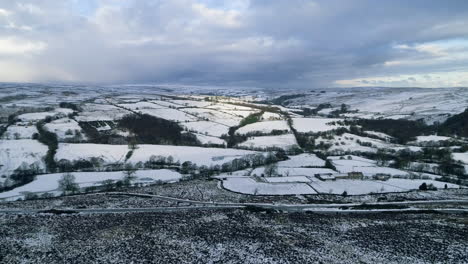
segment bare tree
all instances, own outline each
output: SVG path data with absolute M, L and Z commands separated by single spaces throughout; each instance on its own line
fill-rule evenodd
M 270 177 L 277 176 L 278 174 L 278 165 L 276 163 L 272 163 L 265 166 L 264 172 L 265 176 Z
M 74 193 L 78 191 L 79 190 L 79 186 L 75 181 L 75 176 L 70 173 L 64 173 L 58 182 L 59 186 L 59 189 L 65 193 Z
M 123 181 L 126 186 L 129 186 L 131 182 L 135 177 L 136 170 L 132 164 L 128 163 L 127 163 L 124 168 L 124 176 Z

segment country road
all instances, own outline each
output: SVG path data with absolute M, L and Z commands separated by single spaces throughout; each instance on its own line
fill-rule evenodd
M 15 214 L 54 213 L 130 213 L 153 212 L 169 212 L 189 210 L 213 210 L 236 209 L 252 207 L 260 209 L 268 209 L 289 212 L 307 212 L 330 213 L 367 213 L 371 212 L 375 213 L 384 212 L 427 212 L 456 213 L 468 213 L 468 199 L 452 200 L 436 200 L 414 201 L 392 202 L 364 203 L 348 203 L 326 204 L 281 204 L 259 203 L 229 203 L 207 202 L 163 196 L 158 195 L 120 192 L 112 192 L 97 195 L 114 195 L 131 196 L 157 199 L 188 204 L 192 206 L 162 207 L 136 208 L 95 208 L 89 209 L 59 208 L 55 208 L 51 210 L 39 209 L 24 209 L 20 208 L 6 209 L 0 209 L 0 214 Z M 454 208 L 420 208 L 421 205 L 426 206 L 442 206 L 447 205 L 458 206 Z

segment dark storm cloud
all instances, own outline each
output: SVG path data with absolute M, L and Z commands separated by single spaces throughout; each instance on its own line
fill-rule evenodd
M 332 0 L 322 1 L 294 0 L 235 0 L 231 1 L 187 0 L 160 1 L 152 0 L 120 0 L 56 1 L 52 0 L 26 1 L 5 1 L 0 4 L 0 67 L 8 69 L 0 73 L 0 80 L 95 82 L 156 82 L 222 85 L 227 84 L 253 85 L 264 87 L 321 87 L 341 85 L 353 85 L 352 79 L 364 78 L 357 83 L 374 83 L 368 79 L 376 76 L 417 74 L 428 76 L 454 70 L 467 71 L 468 1 L 450 0 L 446 1 L 367 1 L 363 0 L 345 1 Z M 432 78 L 417 78 L 404 76 L 405 82 Z

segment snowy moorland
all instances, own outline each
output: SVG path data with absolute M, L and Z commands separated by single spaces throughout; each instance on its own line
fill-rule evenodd
M 136 176 L 132 184 L 142 183 L 138 179 L 169 181 L 180 179 L 183 174 L 186 179 L 216 179 L 219 183 L 216 188 L 235 193 L 257 196 L 266 195 L 358 195 L 462 188 L 467 185 L 468 153 L 468 140 L 462 135 L 430 126 L 435 120 L 442 127 L 445 120 L 462 112 L 467 105 L 457 99 L 465 94 L 465 90 L 444 90 L 406 89 L 397 93 L 392 90 L 381 88 L 370 90 L 363 88 L 321 91 L 305 91 L 302 95 L 280 90 L 268 92 L 252 89 L 233 91 L 216 87 L 193 90 L 190 86 L 173 87 L 126 86 L 124 91 L 106 87 L 74 87 L 73 93 L 64 93 L 60 87 L 49 87 L 44 90 L 33 85 L 24 85 L 24 95 L 8 96 L 0 110 L 0 198 L 12 197 L 23 198 L 25 192 L 37 193 L 52 192 L 58 196 L 58 182 L 65 172 L 73 174 L 81 192 L 90 186 L 98 186 L 107 180 L 119 182 L 124 171 L 134 171 Z M 13 86 L 1 86 L 0 94 L 15 93 Z M 442 94 L 442 99 L 429 107 L 427 99 Z M 414 120 L 422 118 L 424 122 Z

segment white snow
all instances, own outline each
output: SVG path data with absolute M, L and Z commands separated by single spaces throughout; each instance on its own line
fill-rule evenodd
M 118 106 L 136 111 L 144 109 L 167 109 L 166 107 L 154 104 L 155 103 L 147 102 L 135 102 L 137 103 L 133 103 L 119 104 Z
M 450 137 L 442 136 L 432 135 L 428 135 L 430 136 L 418 136 L 417 138 L 417 142 L 423 142 L 436 141 L 434 142 L 441 141 L 446 141 L 451 139 Z
M 201 134 L 195 134 L 198 140 L 203 144 L 216 144 L 221 145 L 226 144 L 226 141 L 217 137 Z
M 328 118 L 293 118 L 293 125 L 297 131 L 302 133 L 313 132 L 318 132 L 329 131 L 343 126 L 337 125 L 332 125 L 328 123 L 334 122 L 343 121 L 342 119 Z
M 297 144 L 296 137 L 292 134 L 283 134 L 285 135 L 272 136 L 268 136 L 252 137 L 250 138 L 246 141 L 239 144 L 237 145 L 242 147 L 257 148 L 269 148 L 274 147 L 279 148 L 288 149 Z
M 223 124 L 221 124 L 209 121 L 200 121 L 196 122 L 192 122 L 182 123 L 183 126 L 190 130 L 192 130 L 197 132 L 203 134 L 207 133 L 209 135 L 219 137 L 224 134 L 228 134 L 229 128 L 229 127 Z
M 247 194 L 266 195 L 286 195 L 309 194 L 317 194 L 310 186 L 305 183 L 290 183 L 286 182 L 280 183 L 269 183 L 257 182 L 253 179 L 248 177 L 230 177 L 223 181 L 223 187 L 231 191 L 241 193 Z
M 118 145 L 96 144 L 76 144 L 60 143 L 59 147 L 55 156 L 55 160 L 59 161 L 62 159 L 70 160 L 70 161 L 82 159 L 86 159 L 87 160 L 93 157 L 104 159 L 103 160 L 105 164 L 112 163 L 123 162 L 126 154 L 129 150 L 127 145 Z
M 148 114 L 157 117 L 178 122 L 184 122 L 195 121 L 196 117 L 187 114 L 183 112 L 176 109 L 166 108 L 155 109 L 151 109 L 145 108 L 147 109 L 141 109 L 137 111 L 140 112 L 144 114 Z
M 197 107 L 201 108 L 209 106 L 214 103 L 206 101 L 183 100 L 173 100 L 171 101 L 175 104 L 179 104 L 180 106 L 189 107 Z
M 188 108 L 183 110 L 186 112 L 192 114 L 200 118 L 204 118 L 217 123 L 222 124 L 226 126 L 237 126 L 242 119 L 243 118 L 238 116 L 224 112 L 216 110 L 211 109 L 199 108 Z
M 463 152 L 465 153 L 453 153 L 452 155 L 454 160 L 460 161 L 464 163 L 464 164 L 468 164 L 468 152 Z
M 365 175 L 370 176 L 374 175 L 378 173 L 389 174 L 393 176 L 397 175 L 406 176 L 410 173 L 398 169 L 385 167 L 378 167 L 375 161 L 356 156 L 350 155 L 345 156 L 335 156 L 328 157 L 339 172 L 343 173 L 354 172 L 361 172 Z M 353 159 L 348 159 L 349 156 Z M 340 158 L 343 157 L 344 159 Z
M 303 154 L 298 155 L 294 156 L 289 156 L 289 160 L 278 162 L 278 167 L 321 167 L 325 166 L 325 161 L 319 158 L 314 154 L 303 153 L 305 154 Z
M 138 147 L 128 161 L 131 163 L 144 162 L 149 160 L 151 156 L 163 156 L 165 157 L 172 156 L 176 162 L 177 160 L 181 162 L 190 161 L 198 165 L 219 165 L 250 154 L 255 154 L 260 152 L 235 149 L 211 148 L 164 145 L 138 145 Z M 102 158 L 105 163 L 110 163 L 123 162 L 126 154 L 129 150 L 127 145 L 84 144 L 70 144 L 64 143 L 59 145 L 59 148 L 55 157 L 56 160 L 65 159 L 69 160 L 88 159 L 93 157 Z
M 297 182 L 310 183 L 311 181 L 312 180 L 307 177 L 303 176 L 292 176 L 288 177 L 266 177 L 264 178 L 267 182 L 271 183 L 290 182 Z
M 44 119 L 48 116 L 53 117 L 58 113 L 55 112 L 40 112 L 36 113 L 28 113 L 19 115 L 17 118 L 23 122 L 39 121 L 40 120 Z
M 281 115 L 280 115 L 276 113 L 269 112 L 265 112 L 262 116 L 263 119 L 266 120 L 275 120 L 282 119 Z
M 331 169 L 325 168 L 294 168 L 282 167 L 278 167 L 278 174 L 282 175 L 283 177 L 290 176 L 303 176 L 314 177 L 316 173 L 317 174 L 330 173 L 337 173 L 337 172 Z M 252 171 L 250 175 L 255 175 L 260 176 L 265 173 L 264 172 L 264 167 L 260 167 L 253 170 Z
M 76 133 L 76 131 L 79 131 L 84 137 L 84 133 L 81 130 L 81 128 L 75 120 L 67 118 L 63 118 L 55 120 L 51 122 L 44 125 L 47 130 L 56 134 L 58 138 L 62 139 L 67 138 L 74 137 Z M 69 135 L 67 135 L 67 131 L 71 131 L 73 133 Z
M 223 179 L 223 187 L 231 191 L 248 194 L 267 195 L 282 195 L 305 194 L 314 194 L 318 193 L 331 194 L 342 194 L 346 191 L 348 195 L 359 195 L 375 193 L 402 192 L 406 192 L 412 190 L 417 190 L 422 183 L 432 184 L 438 188 L 443 188 L 446 183 L 448 188 L 459 188 L 459 185 L 429 180 L 393 179 L 387 181 L 365 180 L 340 179 L 332 181 L 319 181 L 311 177 L 297 176 L 292 177 L 273 177 L 257 178 L 258 181 L 251 177 L 227 177 Z
M 285 120 L 276 120 L 274 121 L 268 121 L 258 122 L 247 125 L 240 128 L 235 132 L 238 134 L 245 134 L 253 132 L 271 133 L 273 129 L 274 130 L 285 130 L 289 132 L 291 130 Z
M 38 132 L 36 126 L 32 125 L 12 125 L 7 128 L 7 131 L 3 134 L 2 139 L 12 139 L 10 140 L 17 139 L 31 139 L 33 134 Z
M 54 174 L 48 174 L 38 175 L 34 181 L 9 191 L 0 193 L 0 198 L 18 198 L 22 196 L 22 192 L 30 192 L 39 193 L 57 191 L 58 187 L 58 182 L 64 173 L 56 173 Z M 105 180 L 112 180 L 116 181 L 124 179 L 124 173 L 121 171 L 116 171 L 114 172 L 75 172 L 71 173 L 75 178 L 75 182 L 78 183 L 81 188 L 98 185 Z M 136 177 L 132 182 L 145 182 L 147 183 L 156 181 L 171 182 L 180 180 L 181 174 L 177 172 L 165 169 L 160 170 L 137 170 L 134 175 Z
M 0 166 L 0 175 L 11 175 L 15 169 L 17 169 L 23 162 L 28 165 L 34 164 L 34 163 L 38 165 L 40 169 L 45 170 L 45 165 L 42 158 L 46 155 L 48 148 L 47 146 L 35 140 L 28 140 L 24 139 L 22 140 L 0 140 Z M 1 177 L 0 180 L 4 180 Z
M 417 190 L 422 183 L 426 181 L 426 184 L 432 184 L 438 188 L 444 188 L 445 183 L 450 188 L 458 188 L 458 185 L 430 180 L 392 179 L 385 181 L 363 180 L 351 180 L 345 179 L 333 181 L 315 181 L 310 183 L 315 189 L 321 193 L 342 194 L 345 190 L 348 195 L 357 195 L 375 193 L 400 192 L 404 192 L 412 190 Z
M 52 111 L 46 112 L 39 112 L 22 114 L 17 117 L 19 119 L 23 122 L 30 122 L 42 120 L 46 118 L 48 116 L 53 117 L 57 116 L 62 117 L 66 116 L 68 114 L 73 113 L 73 110 L 65 108 L 57 108 Z

